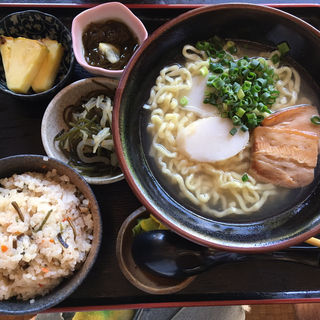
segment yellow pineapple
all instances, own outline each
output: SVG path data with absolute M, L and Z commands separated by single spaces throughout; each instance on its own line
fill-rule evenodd
M 31 84 L 32 88 L 35 92 L 41 92 L 50 89 L 53 85 L 58 72 L 61 60 L 62 59 L 64 50 L 62 45 L 55 40 L 47 39 L 42 39 L 41 42 L 47 46 L 48 50 L 48 54 L 42 64 L 40 69 L 38 73 Z
M 8 88 L 13 91 L 19 93 L 27 93 L 35 77 L 38 73 L 42 64 L 48 53 L 47 46 L 37 40 L 34 40 L 21 37 L 16 38 L 1 36 L 0 39 L 0 50 L 4 67 L 6 80 Z

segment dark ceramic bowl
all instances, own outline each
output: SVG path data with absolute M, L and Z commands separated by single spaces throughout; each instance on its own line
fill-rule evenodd
M 116 148 L 125 177 L 135 193 L 146 208 L 171 229 L 190 240 L 219 249 L 251 252 L 258 251 L 270 251 L 290 246 L 303 241 L 320 232 L 320 188 L 317 177 L 320 170 L 316 170 L 316 180 L 303 194 L 297 194 L 286 208 L 272 212 L 267 216 L 263 216 L 259 213 L 237 217 L 215 218 L 202 216 L 191 205 L 175 199 L 175 194 L 165 187 L 148 161 L 148 156 L 142 145 L 143 137 L 143 122 L 147 111 L 142 108 L 149 98 L 150 90 L 162 68 L 182 59 L 181 50 L 185 44 L 207 39 L 215 35 L 226 38 L 247 40 L 273 47 L 286 40 L 289 45 L 291 57 L 306 70 L 316 83 L 320 83 L 318 51 L 320 53 L 320 32 L 300 19 L 279 10 L 263 6 L 248 4 L 223 4 L 199 8 L 188 12 L 174 19 L 161 27 L 150 36 L 127 68 L 120 82 L 115 101 L 113 129 Z
M 15 37 L 24 37 L 32 39 L 50 38 L 52 40 L 57 40 L 64 48 L 64 53 L 55 82 L 52 88 L 46 91 L 38 93 L 34 93 L 31 89 L 27 94 L 15 93 L 7 88 L 2 60 L 0 57 L 0 90 L 13 96 L 26 100 L 33 100 L 51 97 L 63 87 L 71 77 L 74 60 L 74 56 L 72 46 L 72 40 L 71 33 L 63 23 L 59 19 L 52 15 L 35 10 L 28 10 L 10 14 L 2 19 L 0 22 L 0 35 Z
M 78 270 L 73 273 L 70 277 L 65 279 L 56 287 L 44 296 L 36 296 L 33 303 L 28 300 L 17 300 L 13 298 L 9 300 L 4 300 L 0 301 L 0 313 L 17 315 L 21 314 L 35 314 L 41 311 L 46 310 L 56 305 L 61 302 L 74 292 L 86 277 L 93 265 L 95 261 L 99 251 L 102 235 L 102 224 L 99 207 L 95 197 L 90 187 L 87 183 L 77 172 L 67 165 L 60 161 L 55 159 L 40 155 L 17 155 L 0 159 L 0 178 L 9 177 L 15 173 L 23 173 L 28 171 L 37 172 L 45 172 L 56 168 L 58 175 L 67 175 L 70 180 L 89 201 L 93 219 L 94 228 L 92 244 L 90 251 L 85 261 Z

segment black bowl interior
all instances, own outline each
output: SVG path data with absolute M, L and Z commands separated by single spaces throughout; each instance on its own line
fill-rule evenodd
M 181 49 L 185 44 L 207 39 L 215 35 L 224 38 L 254 42 L 275 48 L 277 44 L 286 41 L 290 47 L 290 57 L 310 75 L 315 86 L 320 85 L 319 63 L 317 55 L 320 49 L 320 32 L 298 18 L 276 9 L 248 4 L 225 4 L 196 9 L 181 16 L 161 27 L 146 41 L 125 71 L 120 83 L 115 101 L 114 120 L 115 141 L 123 171 L 129 184 L 142 202 L 151 212 L 177 232 L 190 239 L 203 244 L 229 250 L 249 251 L 253 250 L 264 251 L 282 248 L 304 240 L 318 232 L 320 219 L 318 212 L 320 208 L 318 178 L 306 189 L 298 190 L 290 203 L 279 211 L 275 209 L 266 216 L 258 213 L 246 216 L 240 219 L 233 217 L 218 219 L 199 215 L 189 203 L 176 201 L 174 191 L 169 191 L 149 160 L 143 145 L 146 141 L 145 132 L 145 120 L 147 111 L 142 108 L 149 98 L 150 91 L 160 70 L 165 66 L 182 61 Z M 320 174 L 318 169 L 316 175 Z
M 18 300 L 14 298 L 0 301 L 0 313 L 16 315 L 29 314 L 35 314 L 48 309 L 58 304 L 70 295 L 82 282 L 86 277 L 94 263 L 98 254 L 102 236 L 102 224 L 98 205 L 89 186 L 83 178 L 70 167 L 58 160 L 38 155 L 19 155 L 0 159 L 0 178 L 9 177 L 13 174 L 23 173 L 29 171 L 45 172 L 53 169 L 57 169 L 58 174 L 65 174 L 69 177 L 71 182 L 77 186 L 82 191 L 86 198 L 90 199 L 91 207 L 97 213 L 93 215 L 94 227 L 94 236 L 91 249 L 85 261 L 78 270 L 73 273 L 70 277 L 62 281 L 59 285 L 44 296 L 35 297 L 33 304 L 28 300 Z
M 33 39 L 49 38 L 53 40 L 57 40 L 64 48 L 64 54 L 53 87 L 45 92 L 35 93 L 31 90 L 26 94 L 15 93 L 7 88 L 2 60 L 0 57 L 0 89 L 7 93 L 8 93 L 22 99 L 40 99 L 45 97 L 52 96 L 66 84 L 71 75 L 74 62 L 74 56 L 72 46 L 72 39 L 70 31 L 67 28 L 59 19 L 49 14 L 34 10 L 25 10 L 27 11 L 16 12 L 4 17 L 0 22 L 0 35 L 15 37 L 23 37 Z

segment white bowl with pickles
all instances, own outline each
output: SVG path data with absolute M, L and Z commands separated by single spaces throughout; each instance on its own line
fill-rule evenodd
M 63 89 L 52 99 L 47 108 L 42 119 L 41 132 L 42 142 L 47 155 L 67 163 L 79 172 L 86 180 L 89 184 L 109 184 L 123 179 L 123 175 L 120 169 L 117 157 L 114 150 L 112 130 L 111 126 L 112 122 L 113 98 L 118 84 L 118 80 L 101 77 L 96 77 L 79 80 L 73 83 Z

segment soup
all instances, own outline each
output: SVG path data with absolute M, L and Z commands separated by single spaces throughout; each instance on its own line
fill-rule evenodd
M 305 81 L 298 68 L 284 59 L 283 46 L 276 50 L 261 52 L 261 46 L 240 42 L 220 41 L 221 46 L 214 55 L 210 55 L 205 47 L 207 42 L 200 42 L 195 45 L 185 45 L 181 51 L 186 62 L 167 66 L 161 70 L 150 93 L 150 97 L 144 108 L 150 112 L 146 127 L 149 141 L 145 141 L 153 168 L 163 185 L 170 186 L 167 190 L 180 202 L 185 203 L 202 214 L 218 217 L 223 217 L 233 214 L 239 215 L 267 210 L 289 209 L 285 200 L 290 191 L 295 199 L 305 195 L 307 189 L 312 187 L 312 183 L 301 182 L 301 187 L 287 188 L 272 180 L 267 182 L 255 173 L 251 165 L 258 140 L 253 134 L 256 127 L 263 126 L 263 120 L 276 111 L 302 104 L 310 104 L 317 105 L 316 95 L 309 81 Z M 229 70 L 243 67 L 249 75 L 239 80 Z M 251 96 L 247 94 L 251 88 L 257 84 L 256 90 Z M 246 99 L 247 106 L 239 104 Z M 294 134 L 300 134 L 296 127 Z M 258 100 L 252 102 L 257 94 Z M 315 131 L 318 139 L 318 127 Z M 314 175 L 314 167 L 310 169 Z

